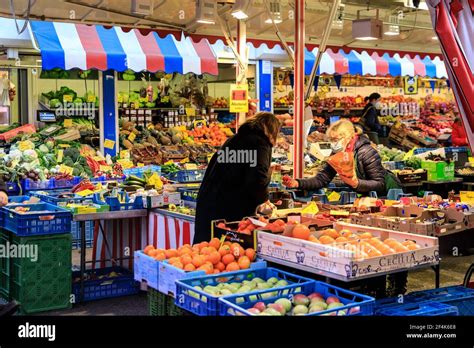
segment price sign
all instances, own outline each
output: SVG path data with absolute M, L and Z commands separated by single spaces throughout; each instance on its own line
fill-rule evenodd
M 144 167 L 144 164 L 142 163 L 137 163 L 137 167 Z
M 196 115 L 196 111 L 195 108 L 185 108 L 186 116 L 194 116 Z
M 64 119 L 64 127 L 69 128 L 73 126 L 73 120 L 71 119 Z
M 136 136 L 136 134 L 132 132 L 128 137 L 128 140 L 132 142 L 135 140 Z
M 186 163 L 184 166 L 185 169 L 188 170 L 197 170 L 198 168 L 196 164 L 192 163 Z
M 73 96 L 71 95 L 63 95 L 63 102 L 73 102 Z
M 130 158 L 130 154 L 128 150 L 121 150 L 120 153 L 120 158 L 123 159 L 128 159 Z
M 67 174 L 72 175 L 73 171 L 73 168 L 70 167 L 63 164 L 62 164 L 59 169 L 60 174 L 61 173 L 63 173 Z
M 109 149 L 113 149 L 115 145 L 115 141 L 109 139 L 105 139 L 104 143 L 104 147 Z
M 340 195 L 338 192 L 333 191 L 328 197 L 328 200 L 332 202 L 337 201 L 339 201 L 341 196 Z
M 460 198 L 461 202 L 469 204 L 473 204 L 474 202 L 474 191 L 460 191 Z
M 112 171 L 112 167 L 107 165 L 100 165 L 100 171 L 104 172 L 108 172 Z
M 234 112 L 238 113 L 242 112 L 244 113 L 248 112 L 248 84 L 232 84 L 230 91 L 230 112 Z
M 63 161 L 64 150 L 60 149 L 61 150 L 58 150 L 57 158 L 57 162 L 60 163 Z

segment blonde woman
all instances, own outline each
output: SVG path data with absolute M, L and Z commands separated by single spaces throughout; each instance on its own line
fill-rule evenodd
M 292 179 L 288 177 L 284 178 L 284 184 L 290 188 L 298 188 L 306 190 L 316 190 L 326 187 L 338 173 L 342 180 L 351 186 L 357 193 L 367 193 L 371 191 L 375 191 L 382 196 L 386 194 L 385 177 L 387 173 L 382 164 L 381 158 L 377 151 L 372 147 L 368 138 L 360 133 L 349 120 L 341 120 L 332 124 L 327 131 L 327 135 L 329 139 L 334 154 L 343 151 L 349 151 L 354 153 L 355 157 L 355 172 L 349 177 L 345 171 L 339 173 L 330 165 L 326 163 L 322 170 L 315 177 L 304 179 Z

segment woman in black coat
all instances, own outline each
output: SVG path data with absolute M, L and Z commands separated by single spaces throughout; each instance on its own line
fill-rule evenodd
M 370 96 L 366 97 L 367 104 L 364 108 L 360 122 L 366 132 L 373 132 L 380 133 L 381 127 L 378 116 L 377 108 L 379 103 L 380 103 L 381 95 L 377 93 L 372 93 Z
M 271 178 L 270 170 L 272 149 L 276 142 L 280 127 L 280 122 L 272 113 L 259 113 L 239 127 L 238 133 L 226 141 L 222 147 L 211 159 L 202 182 L 197 199 L 195 230 L 194 243 L 211 240 L 211 220 L 224 219 L 228 221 L 237 221 L 247 216 L 255 215 L 256 208 L 268 200 L 267 187 Z
M 348 184 L 352 185 L 353 189 L 358 193 L 368 193 L 375 190 L 381 196 L 386 195 L 385 180 L 386 171 L 382 165 L 381 157 L 376 150 L 371 145 L 369 139 L 365 136 L 357 133 L 352 123 L 347 120 L 342 120 L 335 123 L 328 129 L 327 134 L 331 141 L 331 146 L 334 153 L 342 151 L 352 144 L 355 157 L 356 169 L 353 176 L 348 177 L 345 173 L 339 173 L 340 178 Z M 284 182 L 287 187 L 296 188 L 300 188 L 306 190 L 314 190 L 326 187 L 338 173 L 332 166 L 326 163 L 323 168 L 317 175 L 311 178 L 294 180 L 286 177 Z

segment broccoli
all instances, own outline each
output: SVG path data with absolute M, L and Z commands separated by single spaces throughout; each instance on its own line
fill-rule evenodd
M 69 167 L 73 167 L 75 163 L 70 157 L 67 157 L 63 159 L 63 164 Z
M 81 158 L 80 151 L 76 148 L 70 147 L 66 149 L 65 149 L 63 154 L 65 158 L 69 158 L 74 162 L 79 162 L 77 161 Z

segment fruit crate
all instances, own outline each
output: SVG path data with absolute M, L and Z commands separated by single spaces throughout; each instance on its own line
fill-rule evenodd
M 78 184 L 82 181 L 82 178 L 80 177 L 74 177 L 71 179 L 58 179 L 60 180 L 54 179 L 53 184 L 53 189 L 70 188 L 71 188 Z
M 54 179 L 52 179 L 41 181 L 34 181 L 30 179 L 23 179 L 25 180 L 21 180 L 21 187 L 23 191 L 24 192 L 36 190 L 50 190 L 54 189 Z
M 192 202 L 197 202 L 197 198 L 199 190 L 199 188 L 191 188 L 193 189 L 185 188 L 178 188 L 178 192 L 180 192 L 182 200 Z
M 293 299 L 296 294 L 303 294 L 307 296 L 313 293 L 318 293 L 326 299 L 331 296 L 337 297 L 343 305 L 339 307 L 312 313 L 304 314 L 307 316 L 340 316 L 344 315 L 359 316 L 368 316 L 373 315 L 375 299 L 371 297 L 347 290 L 328 284 L 318 281 L 310 283 L 292 285 L 280 290 L 270 289 L 251 294 L 242 294 L 225 297 L 219 299 L 220 305 L 220 316 L 249 316 L 254 315 L 247 310 L 254 306 L 257 302 L 263 302 L 266 304 L 272 303 L 281 298 Z
M 158 261 L 147 255 L 142 251 L 135 251 L 134 256 L 134 279 L 139 282 L 146 282 L 148 287 L 153 289 L 158 290 L 159 268 L 160 268 L 159 261 Z
M 71 308 L 70 298 L 71 292 L 71 234 L 63 234 L 42 236 L 20 237 L 8 232 L 1 232 L 0 237 L 0 243 L 5 244 L 16 245 L 19 250 L 29 251 L 29 257 L 1 258 L 0 263 L 1 278 L 0 283 L 0 295 L 7 300 L 15 300 L 21 303 L 20 313 L 27 314 L 42 312 L 50 310 Z
M 428 236 L 388 230 L 374 227 L 356 225 L 340 222 L 335 222 L 334 227 L 337 231 L 346 230 L 358 234 L 369 232 L 374 236 L 383 239 L 392 238 L 400 242 L 411 240 L 420 246 L 420 249 L 389 255 L 367 258 L 361 260 L 357 258 L 353 252 L 345 251 L 329 245 L 319 244 L 308 241 L 260 231 L 257 232 L 258 255 L 264 259 L 277 263 L 281 260 L 283 264 L 292 263 L 295 268 L 302 266 L 306 270 L 311 267 L 315 273 L 323 273 L 338 279 L 357 279 L 371 274 L 375 275 L 384 272 L 389 272 L 405 270 L 422 265 L 435 265 L 440 263 L 438 238 Z M 395 256 L 398 262 L 392 262 Z
M 424 181 L 427 181 L 428 177 L 428 173 L 426 169 L 425 169 L 421 172 L 416 173 L 418 172 L 413 171 L 410 173 L 404 174 L 398 173 L 397 176 L 400 181 L 402 184 L 415 183 L 420 183 Z
M 71 224 L 72 244 L 72 249 L 79 249 L 81 246 L 81 234 L 80 223 L 78 222 L 73 221 Z M 85 223 L 86 235 L 86 248 L 90 248 L 93 246 L 94 238 L 94 225 L 95 225 L 94 221 L 86 221 Z
M 153 173 L 157 173 L 160 177 L 161 175 L 161 167 L 157 165 L 147 165 L 147 166 L 132 168 L 123 170 L 124 175 L 129 176 L 136 176 L 140 178 L 143 178 L 145 172 L 149 171 Z
M 189 272 L 177 268 L 171 265 L 167 261 L 159 262 L 159 269 L 158 290 L 163 293 L 170 296 L 175 297 L 177 293 L 176 284 L 177 280 L 192 278 L 203 276 L 205 276 L 205 272 L 200 270 Z M 267 265 L 265 261 L 258 259 L 250 264 L 250 268 L 251 270 L 266 268 Z
M 21 186 L 19 183 L 15 182 L 7 182 L 6 185 L 6 191 L 9 196 L 17 195 L 21 194 L 22 190 Z
M 169 175 L 169 180 L 174 181 L 181 183 L 201 182 L 204 178 L 205 170 L 180 170 L 176 172 Z
M 28 203 L 31 198 L 31 196 L 28 196 L 24 195 L 22 196 L 9 196 L 8 199 L 8 206 L 14 205 L 17 204 L 30 204 Z
M 106 204 L 110 207 L 110 211 L 118 211 L 131 210 L 144 209 L 143 198 L 142 196 L 137 196 L 133 202 L 128 201 L 124 202 L 120 202 L 118 198 L 119 197 L 106 197 Z
M 22 213 L 18 212 L 8 206 L 1 208 L 0 213 L 2 214 L 3 218 L 2 224 L 4 228 L 20 236 L 42 235 L 51 234 L 70 233 L 71 231 L 72 214 L 69 210 L 46 203 L 39 203 L 37 204 L 32 204 L 22 205 L 22 207 L 29 208 L 28 212 Z
M 81 301 L 80 294 L 81 287 L 80 282 L 80 271 L 73 272 L 73 281 L 72 292 L 77 302 L 82 302 L 92 301 L 101 299 L 119 297 L 136 294 L 139 292 L 139 284 L 134 280 L 133 275 L 129 270 L 119 266 L 115 266 L 93 270 L 87 270 L 85 274 L 89 279 L 84 281 L 84 296 Z M 111 276 L 109 275 L 113 272 L 118 275 Z
M 152 288 L 148 288 L 147 295 L 149 314 L 151 316 L 168 316 L 168 297 L 162 293 Z
M 79 203 L 91 198 L 81 197 L 77 196 L 76 194 L 71 191 L 67 189 L 59 189 L 61 190 L 39 191 L 30 191 L 30 195 L 40 198 L 44 202 L 59 206 L 64 206 L 69 203 Z
M 283 280 L 288 284 L 272 288 L 273 289 L 287 289 L 289 285 L 297 284 L 302 285 L 314 282 L 314 280 L 294 275 L 275 268 L 264 268 L 256 270 L 244 270 L 215 275 L 206 276 L 195 278 L 183 279 L 176 281 L 176 295 L 175 304 L 180 307 L 194 314 L 201 316 L 214 316 L 219 315 L 220 311 L 219 302 L 219 298 L 224 298 L 227 296 L 216 296 L 195 288 L 197 286 L 203 288 L 207 286 L 216 286 L 221 283 L 233 283 L 246 281 L 250 281 L 255 278 L 259 278 L 265 280 L 275 277 L 278 281 Z M 259 290 L 252 290 L 247 293 L 259 292 Z
M 443 303 L 433 302 L 422 302 L 420 303 L 411 303 L 399 306 L 391 307 L 378 311 L 377 315 L 384 316 L 458 316 L 458 310 L 455 306 L 451 306 Z
M 443 288 L 420 291 L 411 293 L 407 297 L 412 301 L 420 302 L 421 301 L 425 301 L 443 303 L 448 305 L 457 307 L 460 316 L 474 316 L 474 289 L 470 289 L 462 286 L 452 286 Z

